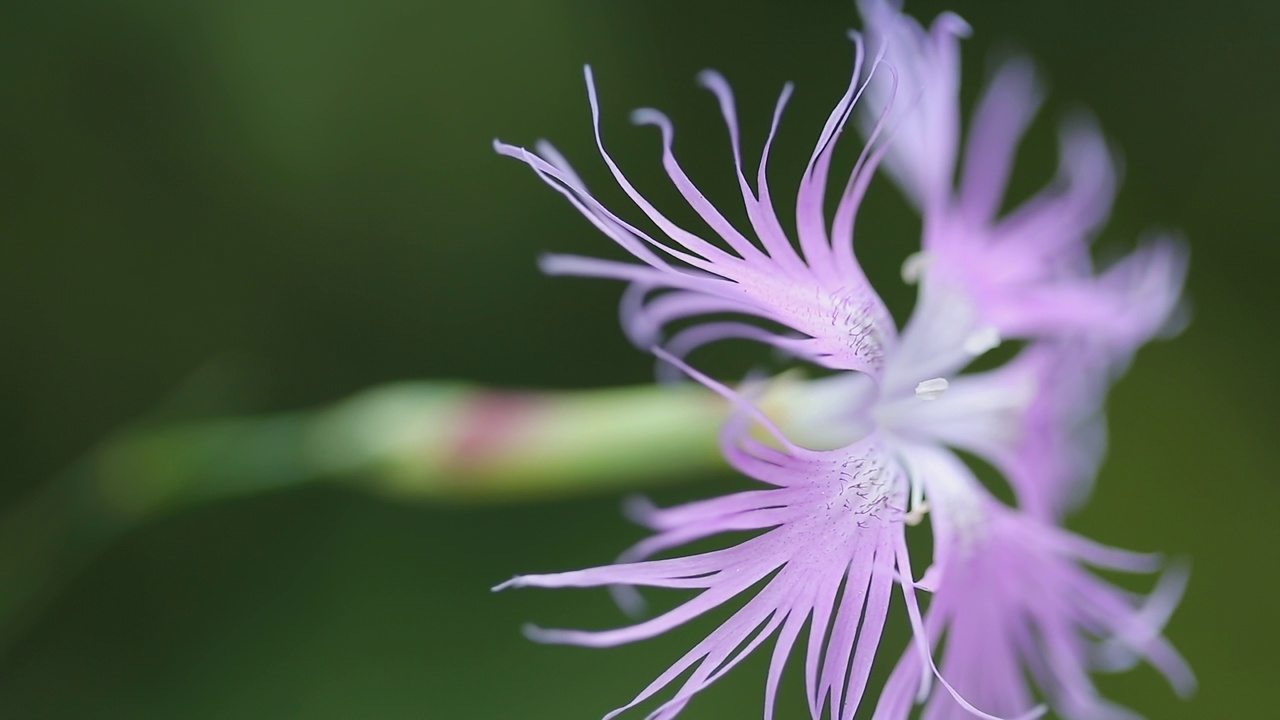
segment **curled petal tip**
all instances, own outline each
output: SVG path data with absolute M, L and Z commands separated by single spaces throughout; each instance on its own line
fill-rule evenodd
M 520 587 L 522 584 L 522 576 L 517 575 L 508 580 L 491 587 L 491 592 L 497 592 L 516 587 Z
M 696 81 L 700 86 L 707 87 L 726 83 L 724 77 L 718 70 L 707 68 L 698 72 L 696 76 Z
M 508 157 L 515 158 L 527 163 L 529 154 L 524 148 L 504 142 L 499 139 L 495 138 L 492 144 L 492 148 L 499 154 Z
M 638 494 L 633 494 L 626 497 L 623 501 L 623 515 L 634 523 L 648 527 L 653 515 L 657 510 L 657 506 L 648 497 Z
M 944 12 L 938 16 L 935 22 L 935 27 L 942 29 L 956 37 L 965 38 L 972 36 L 972 28 L 970 24 L 960 16 L 953 12 Z
M 544 628 L 532 623 L 526 623 L 521 626 L 521 632 L 525 637 L 531 641 L 541 643 L 555 643 L 560 641 L 556 637 L 561 631 Z
M 1059 122 L 1058 131 L 1061 144 L 1068 154 L 1084 153 L 1097 154 L 1104 152 L 1115 154 L 1109 146 L 1097 117 L 1088 110 L 1077 108 L 1066 114 Z
M 1019 83 L 1018 89 L 1027 93 L 1038 92 L 1041 81 L 1034 60 L 1027 55 L 1018 53 L 1005 58 L 998 66 L 997 73 L 1007 74 L 1012 78 L 1016 78 Z
M 610 589 L 613 600 L 623 614 L 634 620 L 638 620 L 646 615 L 648 611 L 648 604 L 644 597 L 632 586 L 615 586 Z
M 863 15 L 877 11 L 892 11 L 901 12 L 903 4 L 902 0 L 858 0 L 857 6 Z
M 638 125 L 663 125 L 668 123 L 667 117 L 661 112 L 652 108 L 637 108 L 630 113 L 630 119 L 633 124 Z
M 554 253 L 542 253 L 538 255 L 536 262 L 539 269 L 542 273 L 549 275 L 560 275 L 566 272 L 563 267 L 566 263 L 566 257 L 560 254 Z

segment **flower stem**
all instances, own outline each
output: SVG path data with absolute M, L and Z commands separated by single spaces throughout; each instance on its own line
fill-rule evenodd
M 423 381 L 376 387 L 321 409 L 290 413 L 206 420 L 127 429 L 103 442 L 78 463 L 0 517 L 0 651 L 74 572 L 118 536 L 159 515 L 190 506 L 295 487 L 314 482 L 332 482 L 399 500 L 453 502 L 510 501 L 598 491 L 685 478 L 722 464 L 714 437 L 725 410 L 722 401 L 694 386 L 618 388 L 570 392 L 514 392 L 489 390 L 461 383 Z

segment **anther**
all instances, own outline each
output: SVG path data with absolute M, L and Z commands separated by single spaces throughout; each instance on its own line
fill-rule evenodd
M 901 270 L 901 275 L 904 282 L 908 284 L 916 284 L 921 278 L 928 267 L 932 262 L 933 256 L 929 253 L 925 251 L 919 251 L 908 256 L 904 261 Z
M 941 396 L 948 389 L 949 385 L 947 380 L 943 378 L 933 378 L 919 383 L 915 389 L 915 394 L 922 399 L 927 400 L 934 400 Z
M 929 511 L 929 507 L 927 501 L 923 501 L 903 515 L 904 523 L 910 526 L 917 526 L 922 522 L 925 516 Z
M 983 354 L 999 346 L 1002 340 L 997 329 L 992 326 L 987 326 L 970 334 L 964 342 L 964 350 L 975 357 Z

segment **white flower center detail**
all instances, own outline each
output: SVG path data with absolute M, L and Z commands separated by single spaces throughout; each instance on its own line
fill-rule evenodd
M 943 394 L 948 389 L 949 385 L 948 381 L 943 378 L 935 378 L 919 382 L 915 389 L 916 396 L 924 400 L 935 400 Z
M 886 341 L 885 328 L 892 328 L 892 321 L 870 288 L 857 285 L 830 287 L 803 285 L 798 286 L 788 278 L 761 272 L 753 272 L 737 280 L 738 290 L 746 296 L 751 304 L 770 309 L 762 315 L 809 336 L 807 354 L 814 356 L 822 364 L 840 369 L 878 370 L 883 362 Z

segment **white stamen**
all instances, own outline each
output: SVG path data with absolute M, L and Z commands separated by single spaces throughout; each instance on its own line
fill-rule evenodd
M 923 400 L 934 400 L 941 396 L 948 389 L 949 385 L 947 380 L 943 378 L 933 378 L 919 383 L 915 389 L 915 394 Z
M 904 261 L 901 270 L 901 275 L 904 282 L 908 284 L 916 284 L 921 278 L 933 259 L 932 255 L 925 251 L 919 251 L 908 256 Z
M 974 356 L 979 356 L 999 346 L 1002 340 L 997 329 L 991 325 L 971 333 L 966 339 L 963 346 L 965 351 Z
M 919 478 L 912 478 L 910 484 L 909 509 L 903 516 L 904 521 L 907 525 L 914 526 L 920 523 L 929 509 L 925 496 L 924 482 Z
M 904 514 L 903 519 L 908 526 L 916 526 L 920 524 L 930 509 L 927 501 L 922 501 L 908 512 Z

